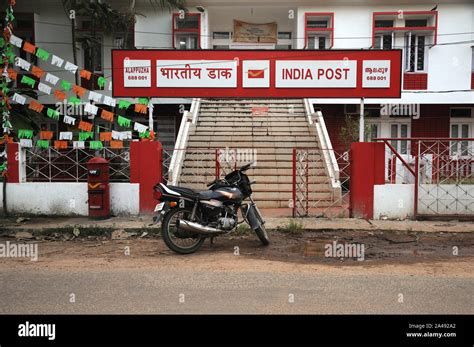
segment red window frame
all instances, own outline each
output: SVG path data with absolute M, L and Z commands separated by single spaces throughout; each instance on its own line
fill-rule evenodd
M 198 39 L 198 48 L 201 49 L 201 14 L 199 13 L 185 13 L 185 17 L 188 16 L 198 16 L 198 28 L 196 29 L 180 29 L 175 27 L 176 19 L 176 17 L 180 17 L 180 13 L 174 12 L 172 18 L 172 46 L 175 50 L 176 48 L 176 44 L 175 46 L 176 39 L 175 35 L 177 34 L 175 33 L 197 33 Z
M 305 15 L 304 19 L 305 31 L 305 38 L 304 49 L 307 49 L 308 43 L 308 36 L 309 32 L 329 32 L 330 34 L 330 39 L 331 43 L 329 48 L 331 49 L 333 47 L 334 43 L 334 12 L 306 12 Z M 330 27 L 328 28 L 308 28 L 307 23 L 308 17 L 329 17 L 330 19 Z
M 384 16 L 388 16 L 395 17 L 399 15 L 399 12 L 372 12 L 372 49 L 375 44 L 375 37 L 378 32 L 391 31 L 430 31 L 434 32 L 434 45 L 438 44 L 437 43 L 438 21 L 438 11 L 403 11 L 403 16 L 408 15 L 406 16 L 415 15 L 419 15 L 434 16 L 435 22 L 435 26 L 415 27 L 383 27 L 375 28 L 375 22 L 377 17 Z

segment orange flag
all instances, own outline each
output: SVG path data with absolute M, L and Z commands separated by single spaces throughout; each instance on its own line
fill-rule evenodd
M 35 45 L 32 44 L 26 41 L 24 41 L 23 50 L 32 54 L 35 54 L 36 49 Z
M 104 110 L 102 110 L 101 114 L 101 118 L 110 122 L 113 122 L 113 118 L 114 114 L 112 112 Z
M 82 121 L 80 121 L 78 127 L 81 130 L 88 132 L 92 131 L 93 124 L 88 122 Z
M 111 141 L 110 142 L 110 148 L 117 149 L 122 149 L 123 147 L 123 141 L 113 140 Z
M 146 105 L 140 104 L 135 104 L 135 112 L 145 114 L 147 114 L 147 109 L 148 109 Z
M 16 71 L 11 68 L 10 69 L 9 67 L 8 72 L 10 79 L 15 80 L 17 79 L 17 73 L 18 75 L 17 71 Z
M 80 77 L 82 78 L 86 78 L 84 79 L 90 80 L 91 76 L 91 72 L 87 70 L 84 70 L 84 69 L 80 71 Z
M 78 95 L 79 97 L 83 97 L 86 91 L 86 89 L 77 85 L 74 85 L 72 89 L 74 93 Z
M 31 70 L 33 75 L 38 78 L 42 78 L 44 74 L 44 70 L 38 67 L 33 65 Z
M 62 140 L 58 140 L 54 141 L 54 148 L 57 149 L 67 149 L 68 147 L 68 141 Z
M 53 131 L 40 131 L 40 139 L 43 140 L 51 140 L 51 139 L 53 136 Z
M 66 99 L 66 93 L 59 90 L 55 90 L 54 95 L 54 96 L 57 100 L 62 101 L 65 99 Z
M 45 106 L 36 101 L 32 100 L 29 105 L 29 109 L 30 109 L 39 113 L 41 113 L 44 107 Z
M 100 141 L 111 141 L 112 137 L 112 132 L 101 132 L 100 135 Z

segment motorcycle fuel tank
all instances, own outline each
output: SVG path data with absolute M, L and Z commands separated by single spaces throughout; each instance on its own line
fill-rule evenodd
M 239 202 L 243 199 L 243 195 L 239 189 L 235 187 L 223 187 L 215 190 L 214 193 L 213 199 L 215 199 L 224 202 Z

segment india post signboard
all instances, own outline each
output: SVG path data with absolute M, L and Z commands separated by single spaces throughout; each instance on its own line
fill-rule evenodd
M 113 97 L 225 97 L 238 98 L 341 98 L 401 98 L 401 50 L 333 50 L 325 51 L 291 50 L 280 51 L 268 50 L 145 50 L 113 50 Z

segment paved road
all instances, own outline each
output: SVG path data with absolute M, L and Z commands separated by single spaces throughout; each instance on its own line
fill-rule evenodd
M 441 276 L 421 275 L 371 272 L 351 274 L 279 272 L 265 271 L 215 271 L 183 269 L 151 268 L 139 269 L 115 268 L 97 269 L 78 266 L 73 269 L 35 268 L 29 267 L 9 269 L 4 267 L 0 270 L 0 313 L 470 313 L 474 313 L 474 278 L 470 276 Z M 71 293 L 75 294 L 75 303 L 70 303 Z M 294 297 L 294 302 L 290 303 L 291 293 Z M 404 301 L 399 302 L 401 293 Z

